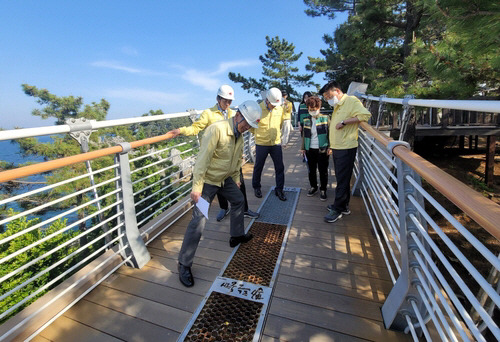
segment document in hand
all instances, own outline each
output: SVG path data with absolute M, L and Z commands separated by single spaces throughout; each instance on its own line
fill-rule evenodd
M 200 197 L 197 202 L 196 205 L 198 208 L 207 219 L 208 221 L 208 216 L 209 204 L 204 198 Z

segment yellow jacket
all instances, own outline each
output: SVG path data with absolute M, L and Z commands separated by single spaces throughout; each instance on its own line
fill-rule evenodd
M 242 163 L 243 143 L 243 139 L 242 135 L 235 139 L 233 128 L 234 126 L 233 119 L 226 119 L 215 123 L 209 126 L 203 135 L 200 148 L 193 172 L 193 184 L 192 191 L 201 193 L 203 188 L 204 183 L 215 185 L 220 187 L 228 177 L 232 177 L 235 183 L 240 182 L 240 170 Z
M 335 149 L 348 149 L 358 147 L 358 132 L 359 124 L 348 124 L 340 130 L 336 130 L 336 125 L 342 121 L 347 119 L 356 117 L 361 121 L 368 121 L 371 116 L 371 114 L 363 105 L 357 97 L 344 94 L 335 108 L 334 113 L 333 111 L 329 129 L 329 134 L 330 148 Z
M 272 146 L 281 144 L 281 127 L 284 119 L 283 108 L 282 106 L 278 106 L 274 108 L 270 113 L 266 106 L 265 101 L 263 101 L 259 104 L 262 110 L 262 115 L 257 128 L 251 128 L 250 130 L 255 136 L 255 142 L 257 145 Z
M 284 114 L 284 120 L 291 120 L 291 116 L 293 107 L 292 102 L 285 100 L 285 102 L 283 106 Z
M 190 136 L 197 135 L 201 131 L 215 122 L 225 119 L 223 114 L 218 108 L 217 103 L 214 107 L 204 110 L 197 121 L 193 122 L 192 126 L 187 126 L 179 128 L 181 134 L 186 136 Z M 230 118 L 234 116 L 234 111 L 229 108 L 227 109 L 228 117 L 226 118 Z

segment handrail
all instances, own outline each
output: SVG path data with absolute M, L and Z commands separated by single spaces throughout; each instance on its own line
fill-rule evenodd
M 443 171 L 433 164 L 424 159 L 415 153 L 402 146 L 396 146 L 392 152 L 412 168 L 429 183 L 444 195 L 452 202 L 497 239 L 500 241 L 500 206 L 484 197 L 476 191 L 470 188 L 452 176 Z M 362 122 L 361 127 L 367 131 L 378 141 L 386 147 L 393 139 L 387 137 L 381 134 L 367 123 Z
M 92 120 L 88 120 L 85 125 L 77 125 L 73 126 L 68 124 L 53 126 L 48 126 L 0 131 L 0 141 L 7 140 L 24 138 L 29 137 L 68 133 L 83 130 L 92 130 L 117 126 L 163 120 L 191 115 L 192 113 L 199 114 L 203 111 L 195 110 L 188 112 L 172 113 L 168 114 L 149 116 L 122 119 L 98 121 Z
M 0 172 L 0 182 L 5 182 L 53 170 L 81 162 L 92 160 L 98 158 L 123 152 L 123 147 L 119 145 L 111 147 L 67 157 L 18 168 Z M 167 134 L 135 141 L 129 143 L 131 148 L 135 148 L 162 141 L 171 139 L 174 134 L 168 133 Z
M 442 108 L 473 111 L 493 113 L 500 113 L 500 101 L 492 100 L 443 100 L 421 99 L 409 99 L 407 103 L 410 106 L 414 106 L 438 108 Z M 382 98 L 374 96 L 361 94 L 360 97 L 369 100 L 382 101 L 388 103 L 398 104 L 403 105 L 404 99 L 383 97 Z

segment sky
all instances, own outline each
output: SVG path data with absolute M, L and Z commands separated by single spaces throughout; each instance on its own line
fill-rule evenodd
M 296 64 L 301 74 L 306 72 L 307 57 L 321 57 L 320 50 L 327 48 L 322 38 L 324 34 L 332 34 L 338 25 L 346 21 L 346 15 L 340 15 L 334 21 L 323 17 L 310 18 L 303 11 L 308 8 L 301 0 L 163 1 L 144 0 L 140 1 L 112 0 L 102 1 L 14 1 L 0 0 L 0 127 L 6 129 L 17 127 L 27 128 L 54 125 L 54 119 L 43 120 L 31 114 L 33 109 L 40 108 L 35 99 L 24 94 L 21 87 L 24 83 L 45 89 L 58 96 L 81 96 L 86 105 L 104 98 L 110 103 L 107 119 L 138 117 L 152 110 L 160 109 L 165 113 L 183 112 L 192 108 L 199 110 L 214 106 L 218 87 L 223 84 L 230 84 L 236 92 L 233 106 L 256 97 L 229 80 L 228 75 L 230 71 L 259 79 L 262 75 L 262 65 L 258 57 L 267 53 L 266 36 L 283 38 L 295 45 L 295 53 L 304 52 Z M 315 74 L 313 80 L 324 85 L 324 74 Z M 300 93 L 311 89 L 299 88 Z

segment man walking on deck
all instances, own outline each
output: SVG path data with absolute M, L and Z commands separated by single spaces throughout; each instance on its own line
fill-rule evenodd
M 193 186 L 190 198 L 196 203 L 202 198 L 210 204 L 216 194 L 222 194 L 229 202 L 232 209 L 230 215 L 230 247 L 234 247 L 241 243 L 245 243 L 252 239 L 252 235 L 244 232 L 244 198 L 239 188 L 240 184 L 240 173 L 243 149 L 243 140 L 242 133 L 252 127 L 257 127 L 261 114 L 260 106 L 254 101 L 246 101 L 239 106 L 235 116 L 229 119 L 216 122 L 207 128 L 202 140 L 199 153 L 193 171 Z M 192 218 L 187 228 L 179 255 L 178 260 L 179 279 L 184 286 L 189 287 L 195 285 L 191 269 L 195 253 L 207 220 L 199 208 L 195 206 L 192 212 Z
M 235 112 L 229 107 L 234 99 L 234 91 L 232 87 L 228 85 L 223 85 L 219 88 L 216 99 L 218 101 L 214 107 L 204 110 L 198 120 L 194 122 L 191 126 L 187 126 L 172 130 L 168 133 L 172 133 L 174 138 L 180 134 L 187 136 L 192 136 L 196 135 L 201 131 L 215 122 L 233 117 Z M 229 214 L 231 209 L 228 204 L 228 201 L 222 195 L 217 194 L 220 210 L 216 218 L 217 221 L 221 221 Z M 244 206 L 244 216 L 250 218 L 258 218 L 259 214 L 249 209 L 246 194 L 246 190 L 243 178 L 242 171 L 240 170 L 241 185 L 240 189 L 244 196 L 245 203 Z
M 252 185 L 254 189 L 254 193 L 257 198 L 262 198 L 261 183 L 261 176 L 267 156 L 270 155 L 273 161 L 276 177 L 275 195 L 282 201 L 286 201 L 286 197 L 283 190 L 285 181 L 282 149 L 281 142 L 281 130 L 284 118 L 283 109 L 281 105 L 282 96 L 281 91 L 277 88 L 272 88 L 267 91 L 265 100 L 260 103 L 260 107 L 262 111 L 262 117 L 257 128 L 250 130 L 255 134 L 256 152 L 256 157 L 253 174 Z
M 324 217 L 325 221 L 331 223 L 336 221 L 344 215 L 348 215 L 351 213 L 349 209 L 350 193 L 350 181 L 352 176 L 358 144 L 358 130 L 360 122 L 369 120 L 371 114 L 363 105 L 357 97 L 348 95 L 343 93 L 338 83 L 334 81 L 330 81 L 318 92 L 334 109 L 329 128 L 329 135 L 330 147 L 333 157 L 335 175 L 337 183 L 335 191 L 335 198 L 334 203 L 328 206 L 329 214 Z

